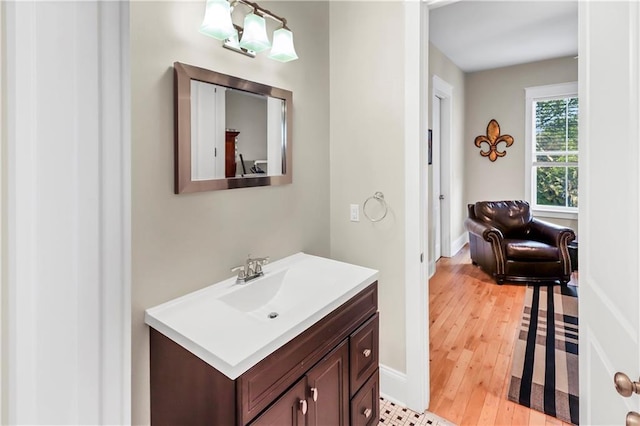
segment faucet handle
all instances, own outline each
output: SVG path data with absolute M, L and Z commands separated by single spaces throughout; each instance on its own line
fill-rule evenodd
M 246 276 L 245 265 L 240 265 L 231 269 L 232 272 L 238 272 L 238 279 L 244 279 Z
M 253 259 L 255 263 L 255 267 L 254 272 L 257 273 L 262 273 L 262 266 L 267 265 L 265 264 L 269 263 L 269 257 L 265 257 L 263 258 L 259 258 Z

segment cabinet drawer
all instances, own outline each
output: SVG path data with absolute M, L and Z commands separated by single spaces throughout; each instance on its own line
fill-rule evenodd
M 374 316 L 353 333 L 350 336 L 350 395 L 354 395 L 360 388 L 374 371 L 378 369 L 379 359 L 379 335 L 378 331 L 379 327 L 379 315 L 377 312 Z
M 377 425 L 379 417 L 379 386 L 378 369 L 374 373 L 351 400 L 351 426 L 364 426 Z

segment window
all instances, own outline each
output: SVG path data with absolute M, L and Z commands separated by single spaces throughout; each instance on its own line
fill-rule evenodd
M 576 217 L 578 209 L 578 108 L 577 83 L 526 88 L 527 114 L 526 133 L 527 155 L 527 195 L 533 209 L 543 215 L 545 211 L 549 216 L 568 217 Z

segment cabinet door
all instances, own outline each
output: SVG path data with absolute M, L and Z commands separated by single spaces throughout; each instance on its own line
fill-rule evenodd
M 309 425 L 324 426 L 348 426 L 349 418 L 349 366 L 348 362 L 349 356 L 347 340 L 345 340 L 307 373 L 308 390 L 307 399 L 309 403 Z
M 308 388 L 306 377 L 303 377 L 288 391 L 282 396 L 251 424 L 255 426 L 308 426 L 308 402 L 306 397 Z

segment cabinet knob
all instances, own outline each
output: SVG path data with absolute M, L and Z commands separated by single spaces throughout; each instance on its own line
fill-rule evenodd
M 318 389 L 314 387 L 312 387 L 311 389 L 310 387 L 311 394 L 314 402 L 317 401 L 318 395 Z
M 371 417 L 372 413 L 372 409 L 368 408 L 366 408 L 363 412 L 363 414 L 367 419 Z
M 363 352 L 364 357 L 368 357 L 370 356 L 372 352 L 371 349 L 365 349 Z
M 629 397 L 634 393 L 640 393 L 640 382 L 633 381 L 625 374 L 621 372 L 617 372 L 614 377 L 614 381 L 617 392 L 621 395 L 625 397 Z
M 307 411 L 308 408 L 306 399 L 304 399 L 299 401 L 300 409 L 303 415 L 306 415 Z
M 632 411 L 627 414 L 626 419 L 626 426 L 640 426 L 640 414 Z

